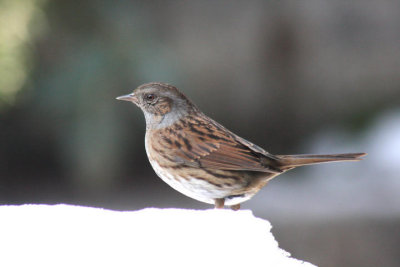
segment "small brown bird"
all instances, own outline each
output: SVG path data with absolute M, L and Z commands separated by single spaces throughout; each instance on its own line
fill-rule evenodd
M 183 94 L 176 87 L 163 83 L 154 82 L 139 86 L 133 93 L 118 97 L 117 100 L 124 100 L 132 102 L 142 109 L 146 122 L 145 148 L 151 165 L 159 177 L 173 188 L 187 196 L 206 203 L 214 204 L 216 208 L 223 208 L 226 204 L 236 211 L 240 208 L 240 204 L 253 196 L 274 177 L 296 167 L 306 165 L 326 162 L 359 160 L 366 153 L 357 153 L 322 155 L 274 155 L 238 136 L 204 114 Z

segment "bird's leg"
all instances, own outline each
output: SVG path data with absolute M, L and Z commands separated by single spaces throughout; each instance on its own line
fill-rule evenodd
M 236 205 L 232 205 L 231 208 L 233 211 L 236 211 L 240 209 L 240 204 L 234 204 Z
M 224 204 L 225 200 L 224 198 L 218 198 L 220 199 L 215 199 L 215 209 L 222 209 L 224 208 Z

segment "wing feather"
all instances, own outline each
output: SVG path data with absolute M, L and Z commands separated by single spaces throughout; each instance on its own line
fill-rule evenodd
M 268 152 L 244 139 L 237 136 L 219 124 L 207 118 L 199 119 L 200 118 L 193 119 L 187 118 L 184 122 L 176 123 L 167 131 L 161 131 L 165 129 L 160 129 L 159 134 L 167 132 L 169 141 L 163 144 L 168 147 L 168 151 L 181 162 L 189 166 L 194 166 L 206 168 L 228 170 L 238 170 L 257 171 L 277 173 L 282 171 L 274 167 L 277 158 Z

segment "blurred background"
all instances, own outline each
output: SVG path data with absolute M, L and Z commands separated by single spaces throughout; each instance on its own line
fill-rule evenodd
M 256 216 L 270 220 L 274 227 L 273 232 L 282 247 L 295 257 L 323 266 L 400 266 L 400 4 L 397 0 L 364 1 L 112 1 L 0 0 L 0 146 L 0 204 L 47 203 L 66 203 L 120 210 L 133 210 L 151 207 L 207 209 L 212 207 L 188 198 L 170 188 L 157 177 L 151 168 L 144 151 L 145 124 L 142 112 L 132 104 L 116 101 L 115 97 L 128 93 L 143 82 L 164 81 L 177 86 L 207 114 L 241 136 L 276 154 L 366 152 L 370 154 L 361 162 L 327 164 L 296 169 L 274 180 L 242 208 L 253 210 Z

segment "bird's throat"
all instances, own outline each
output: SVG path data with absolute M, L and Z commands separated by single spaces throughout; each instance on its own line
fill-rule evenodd
M 153 129 L 151 130 L 159 129 L 171 126 L 173 124 L 177 121 L 186 116 L 187 114 L 180 112 L 169 112 L 165 114 L 153 114 L 145 112 L 146 128 L 147 129 Z

